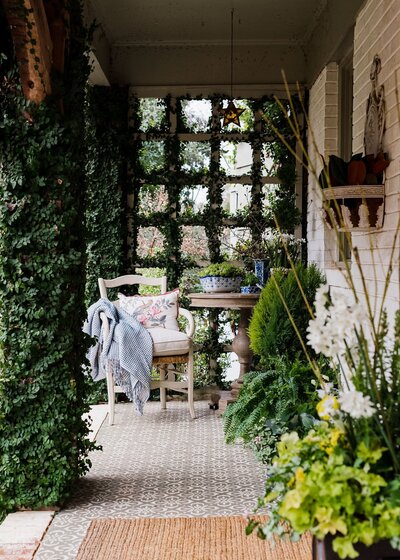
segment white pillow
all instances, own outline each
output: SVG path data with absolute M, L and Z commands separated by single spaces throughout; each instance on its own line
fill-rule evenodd
M 178 313 L 178 301 L 179 289 L 159 295 L 139 296 L 141 295 L 131 296 L 126 296 L 120 293 L 118 295 L 121 308 L 134 317 L 146 328 L 159 327 L 179 331 L 179 326 L 177 321 Z

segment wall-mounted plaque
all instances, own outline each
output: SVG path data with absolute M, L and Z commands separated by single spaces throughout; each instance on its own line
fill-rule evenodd
M 364 147 L 366 155 L 373 154 L 375 157 L 382 149 L 382 139 L 385 126 L 385 110 L 384 85 L 378 85 L 378 75 L 381 69 L 381 61 L 378 55 L 375 55 L 370 71 L 371 91 L 368 98 L 366 116 L 364 135 Z

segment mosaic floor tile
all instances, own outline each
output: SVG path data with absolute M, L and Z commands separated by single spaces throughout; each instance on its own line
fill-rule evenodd
M 261 465 L 256 462 L 251 452 L 238 445 L 226 445 L 223 440 L 222 420 L 203 402 L 196 402 L 197 419 L 191 420 L 185 403 L 177 402 L 168 403 L 168 411 L 161 411 L 159 403 L 151 402 L 146 405 L 143 417 L 136 416 L 132 404 L 120 404 L 116 406 L 115 426 L 110 426 L 105 422 L 98 433 L 97 442 L 103 446 L 103 452 L 93 452 L 91 458 L 93 465 L 91 471 L 79 481 L 67 506 L 56 515 L 36 555 L 34 560 L 74 560 L 90 521 L 96 518 L 170 517 L 187 516 L 244 515 L 254 508 L 258 496 L 262 494 L 264 478 Z

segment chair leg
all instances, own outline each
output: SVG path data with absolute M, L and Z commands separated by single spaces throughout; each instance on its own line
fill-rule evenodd
M 159 368 L 160 382 L 160 397 L 161 409 L 164 410 L 166 409 L 166 388 L 162 386 L 162 382 L 165 381 L 166 377 L 166 367 L 162 364 Z
M 107 371 L 106 375 L 107 385 L 108 399 L 108 403 L 109 415 L 108 422 L 110 426 L 114 424 L 114 420 L 115 398 L 115 391 L 114 380 L 112 376 L 111 370 L 109 365 L 107 365 Z
M 193 347 L 191 347 L 189 353 L 187 365 L 188 392 L 188 402 L 190 414 L 192 419 L 196 418 L 195 417 L 194 402 L 194 366 Z

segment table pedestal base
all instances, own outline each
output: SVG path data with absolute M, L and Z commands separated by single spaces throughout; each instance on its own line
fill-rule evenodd
M 250 340 L 248 334 L 248 330 L 252 309 L 246 308 L 241 308 L 238 329 L 232 343 L 232 349 L 238 357 L 240 365 L 240 369 L 239 378 L 234 381 L 231 386 L 231 393 L 233 398 L 236 399 L 242 385 L 244 375 L 250 370 L 252 361 L 253 353 L 250 347 Z
M 218 416 L 220 416 L 224 413 L 226 409 L 229 404 L 235 402 L 235 398 L 232 395 L 231 391 L 220 391 L 220 397 L 218 411 Z
M 232 350 L 238 357 L 240 365 L 240 371 L 239 378 L 232 383 L 231 390 L 229 397 L 222 395 L 218 405 L 220 409 L 226 408 L 227 404 L 235 400 L 243 383 L 243 376 L 250 370 L 253 354 L 249 346 L 250 340 L 247 331 L 249 324 L 252 311 L 259 298 L 259 294 L 225 293 L 194 293 L 187 296 L 191 299 L 191 307 L 198 307 L 222 309 L 234 309 L 240 312 L 239 324 L 232 343 Z

